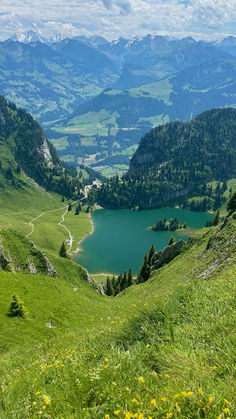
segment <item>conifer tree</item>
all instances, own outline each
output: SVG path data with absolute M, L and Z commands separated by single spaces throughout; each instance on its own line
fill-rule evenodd
M 128 271 L 128 274 L 127 287 L 131 286 L 133 283 L 133 278 L 132 271 L 130 268 Z
M 150 267 L 148 261 L 148 257 L 146 253 L 145 253 L 143 262 L 140 268 L 139 274 L 138 276 L 139 282 L 145 282 L 149 278 L 150 272 Z
M 172 235 L 169 240 L 168 245 L 171 245 L 175 243 L 175 239 Z
M 127 288 L 128 281 L 127 272 L 125 269 L 123 276 L 122 277 L 122 278 L 120 287 L 122 291 L 126 288 Z
M 155 254 L 156 250 L 154 245 L 153 243 L 149 251 L 148 259 L 149 265 L 151 262 L 152 256 Z
M 27 313 L 25 308 L 17 295 L 13 295 L 11 304 L 7 313 L 8 316 L 11 317 L 20 317 L 25 318 L 25 317 Z
M 232 195 L 228 201 L 227 206 L 227 210 L 229 214 L 233 213 L 236 209 L 236 190 Z
M 111 280 L 109 276 L 108 276 L 106 281 L 105 290 L 106 295 L 111 296 L 113 296 L 114 293 Z
M 220 211 L 218 210 L 215 215 L 211 223 L 212 226 L 217 226 L 219 224 L 220 216 L 219 218 Z
M 81 206 L 79 204 L 76 208 L 75 215 L 79 215 L 81 210 Z
M 69 256 L 67 252 L 65 241 L 63 241 L 61 247 L 59 251 L 59 255 L 64 258 L 69 258 Z

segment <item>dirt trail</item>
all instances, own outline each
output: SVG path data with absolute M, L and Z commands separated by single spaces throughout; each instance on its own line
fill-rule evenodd
M 28 224 L 31 226 L 31 232 L 24 236 L 27 238 L 28 238 L 33 234 L 35 227 L 33 223 L 41 217 L 49 213 L 55 212 L 60 210 L 65 209 L 65 211 L 62 215 L 61 218 L 62 218 L 60 222 L 58 222 L 58 225 L 62 227 L 68 232 L 69 236 L 69 249 L 68 251 L 70 252 L 72 247 L 73 241 L 73 237 L 70 230 L 63 224 L 65 220 L 65 217 L 68 211 L 68 205 L 56 209 L 43 212 L 36 217 L 31 220 Z M 71 205 L 75 204 L 75 203 L 79 201 L 74 201 Z

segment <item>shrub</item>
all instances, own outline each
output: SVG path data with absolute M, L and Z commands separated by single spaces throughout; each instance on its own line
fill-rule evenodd
M 7 313 L 8 316 L 11 317 L 20 317 L 25 318 L 27 313 L 25 308 L 17 295 L 13 295 L 11 304 Z

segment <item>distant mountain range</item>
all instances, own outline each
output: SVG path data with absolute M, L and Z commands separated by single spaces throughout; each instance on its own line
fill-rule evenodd
M 171 39 L 167 37 L 149 35 L 128 40 L 122 39 L 110 42 L 101 37 L 93 36 L 89 38 L 80 35 L 70 39 L 49 40 L 40 36 L 39 32 L 30 30 L 22 34 L 14 38 L 0 43 L 0 93 L 31 113 L 39 122 L 44 124 L 47 134 L 65 161 L 87 164 L 99 169 L 103 174 L 112 174 L 124 171 L 128 166 L 129 160 L 136 148 L 141 136 L 153 126 L 177 119 L 187 121 L 202 111 L 215 107 L 236 106 L 236 38 L 230 37 L 214 42 L 196 41 L 190 37 L 182 39 Z

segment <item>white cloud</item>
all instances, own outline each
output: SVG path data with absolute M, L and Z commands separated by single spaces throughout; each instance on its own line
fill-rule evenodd
M 217 37 L 227 32 L 227 24 L 231 29 L 236 21 L 236 4 L 235 0 L 184 0 L 67 0 L 27 0 L 1 0 L 0 7 L 0 13 L 12 12 L 18 14 L 14 21 L 13 15 L 0 15 L 0 38 L 14 31 L 14 25 L 18 31 L 20 26 L 29 28 L 33 20 L 41 29 L 48 32 L 53 26 L 53 32 L 57 31 L 65 33 L 70 32 L 74 35 L 80 32 L 86 33 L 93 32 L 113 40 L 121 36 L 126 38 L 137 35 L 143 35 L 149 33 L 179 34 L 181 36 L 190 34 L 196 37 L 200 34 L 206 38 L 212 38 Z M 45 18 L 55 25 L 45 23 Z M 20 19 L 25 19 L 25 23 L 19 23 Z M 233 33 L 236 35 L 236 24 Z M 7 17 L 11 16 L 8 24 Z

